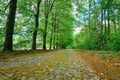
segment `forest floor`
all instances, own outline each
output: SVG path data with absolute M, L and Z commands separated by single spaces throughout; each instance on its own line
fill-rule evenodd
M 65 49 L 67 50 L 49 51 L 42 51 L 36 50 L 38 51 L 24 51 L 6 52 L 0 52 L 0 80 L 119 80 L 120 78 L 120 56 L 114 56 L 97 54 L 97 51 L 86 51 L 84 52 L 79 50 L 75 50 Z
M 115 55 L 105 54 L 97 54 L 100 52 L 91 50 L 85 51 L 86 52 L 79 50 L 81 51 L 76 50 L 74 51 L 76 55 L 80 57 L 84 60 L 85 60 L 85 61 L 92 69 L 96 71 L 96 73 L 101 79 L 106 80 L 120 80 L 120 56 L 119 56 L 120 54 L 120 53 L 116 53 L 119 54 L 119 55 Z M 106 52 L 107 54 L 107 51 Z

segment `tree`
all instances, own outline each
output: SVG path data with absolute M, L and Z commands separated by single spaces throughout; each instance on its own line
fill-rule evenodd
M 106 0 L 91 0 L 90 2 L 90 0 L 87 2 L 88 1 L 83 2 L 85 1 L 79 1 L 75 4 L 77 5 L 79 9 L 77 14 L 82 16 L 78 16 L 80 21 L 78 22 L 81 22 L 79 26 L 83 26 L 82 29 L 79 34 L 78 33 L 75 39 L 77 46 L 77 48 L 83 48 L 88 49 L 89 44 L 90 46 L 90 41 L 92 45 L 91 48 L 92 49 L 97 49 L 114 50 L 118 50 L 119 38 L 115 38 L 120 34 L 118 34 L 119 32 L 119 28 L 120 24 L 118 24 L 120 21 L 116 18 L 119 18 L 115 16 L 118 16 L 120 11 L 118 9 L 120 8 L 118 7 L 120 2 L 117 0 L 110 0 L 112 1 Z M 86 21 L 83 25 L 83 20 Z M 85 13 L 87 13 L 90 15 L 85 15 Z M 80 40 L 78 40 L 78 37 L 80 37 Z M 83 13 L 84 15 L 84 20 L 83 17 Z M 87 26 L 88 28 L 88 29 L 86 28 Z M 88 34 L 85 33 L 89 32 L 88 33 Z M 91 7 L 90 5 L 91 2 Z
M 17 0 L 10 0 L 9 14 L 7 18 L 6 31 L 6 33 L 4 45 L 4 49 L 2 50 L 8 51 L 12 51 L 13 49 L 13 38 L 14 28 L 15 20 L 17 5 Z
M 45 24 L 43 36 L 43 49 L 46 50 L 46 42 L 47 34 L 48 22 L 49 14 L 51 11 L 54 5 L 55 1 L 55 0 L 50 1 L 52 0 L 46 0 L 44 1 L 45 5 L 44 4 L 45 8 L 45 14 L 44 12 L 45 20 Z
M 91 49 L 91 0 L 89 0 L 89 22 L 88 29 L 89 41 L 90 45 L 89 43 L 89 49 Z
M 36 50 L 36 41 L 38 29 L 39 23 L 39 10 L 40 4 L 42 0 L 37 0 L 37 3 L 36 12 L 34 16 L 35 16 L 35 28 L 33 34 L 32 49 L 32 50 Z

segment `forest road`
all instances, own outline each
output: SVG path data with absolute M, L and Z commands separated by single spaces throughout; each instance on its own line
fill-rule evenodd
M 0 80 L 100 80 L 100 77 L 96 75 L 95 71 L 85 63 L 86 62 L 79 57 L 78 57 L 74 54 L 73 50 L 67 49 L 65 50 L 56 51 L 50 52 L 46 52 L 48 53 L 38 55 L 20 58 L 11 60 L 7 62 L 0 62 Z

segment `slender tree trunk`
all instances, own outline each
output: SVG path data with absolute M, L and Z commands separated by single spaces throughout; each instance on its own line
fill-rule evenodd
M 105 38 L 105 45 L 107 42 L 107 19 L 105 17 L 105 24 L 104 28 L 105 34 L 104 32 Z M 104 16 L 106 16 L 106 11 L 105 9 Z
M 107 35 L 107 22 L 105 18 L 105 35 Z
M 59 26 L 57 21 L 57 17 L 58 11 L 56 7 L 55 13 L 56 11 L 55 16 L 55 21 L 56 33 L 56 43 L 55 43 L 56 45 L 56 49 L 59 49 L 59 35 L 58 37 L 59 31 Z
M 102 8 L 101 10 L 101 36 L 103 33 L 103 16 L 104 14 Z
M 108 7 L 107 17 L 108 15 L 108 39 L 110 39 L 110 19 L 109 12 L 110 14 L 110 9 Z
M 13 36 L 14 30 L 15 18 L 17 6 L 17 0 L 10 0 L 9 14 L 7 18 L 6 31 L 6 33 L 4 45 L 4 49 L 2 50 L 8 51 L 12 51 L 13 49 Z
M 54 31 L 53 44 L 53 49 L 56 49 L 56 16 L 55 14 L 54 21 Z
M 48 14 L 46 12 L 45 17 L 45 27 L 43 37 L 43 49 L 46 50 L 46 44 L 47 32 L 48 20 Z
M 91 49 L 91 33 L 90 29 L 91 25 L 91 5 L 90 0 L 89 1 L 89 25 L 88 29 L 89 33 L 88 36 L 89 34 L 89 49 Z
M 116 27 L 116 16 L 113 21 L 114 25 L 114 30 L 116 33 L 117 28 Z
M 53 30 L 52 28 L 50 39 L 50 49 L 49 47 L 50 51 L 52 47 L 53 35 Z
M 55 9 L 54 22 L 54 32 L 53 43 L 54 47 L 53 45 L 53 49 L 57 49 L 56 42 L 57 44 L 57 8 Z
M 45 6 L 44 4 L 45 8 L 45 24 L 43 36 L 43 49 L 46 50 L 46 45 L 47 33 L 48 22 L 49 14 L 53 7 L 55 2 L 55 0 L 51 1 L 52 0 L 44 0 L 45 2 Z
M 85 16 L 86 16 L 84 12 L 84 25 L 86 34 L 87 36 L 87 31 L 86 24 L 86 20 Z
M 50 48 L 49 48 L 51 51 L 53 39 L 53 33 L 54 29 L 53 31 L 54 25 L 54 16 L 52 11 L 52 13 L 51 17 L 52 15 L 51 19 L 52 23 L 52 27 L 50 39 Z
M 102 4 L 103 0 L 101 3 L 101 29 L 100 33 L 101 33 L 99 40 L 99 49 L 102 49 L 103 43 L 103 37 L 102 39 L 103 31 L 103 18 L 104 12 L 103 11 Z
M 35 28 L 33 34 L 32 49 L 32 50 L 36 50 L 36 41 L 37 35 L 39 24 L 39 10 L 40 4 L 42 0 L 38 0 L 37 3 L 37 9 L 35 15 Z
M 95 0 L 94 1 L 95 10 L 95 14 L 96 18 L 95 16 L 95 21 L 96 23 L 95 24 L 96 28 L 95 26 L 96 32 L 96 37 L 98 41 L 97 43 L 98 45 L 98 49 L 100 47 L 99 38 L 100 38 L 98 34 L 98 14 L 96 4 Z
M 55 35 L 54 33 L 53 44 L 53 49 L 55 50 L 56 49 L 55 46 L 55 41 L 56 43 L 55 39 Z

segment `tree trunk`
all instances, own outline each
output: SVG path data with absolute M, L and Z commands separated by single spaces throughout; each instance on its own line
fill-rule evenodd
M 53 35 L 53 28 L 51 31 L 50 42 L 50 49 L 49 47 L 50 51 L 52 47 Z
M 87 36 L 87 32 L 86 23 L 86 17 L 85 19 L 86 14 L 84 12 L 84 25 L 86 34 Z
M 56 40 L 57 42 L 56 37 L 57 39 L 56 34 L 56 28 L 57 22 L 56 24 L 57 20 L 56 17 L 57 17 L 56 13 L 57 15 L 57 11 L 55 9 L 54 21 L 54 26 L 53 33 L 54 31 L 53 43 L 53 49 L 56 49 Z
M 49 14 L 52 9 L 55 2 L 55 0 L 51 1 L 52 0 L 44 0 L 45 4 L 44 7 L 45 5 L 45 24 L 43 36 L 43 49 L 46 50 L 46 45 L 47 33 L 48 22 Z
M 52 11 L 52 13 L 51 17 L 52 15 L 51 19 L 52 23 L 52 27 L 50 39 L 50 46 L 49 48 L 51 51 L 53 39 L 53 33 L 54 29 L 53 31 L 54 25 L 54 16 Z
M 8 51 L 12 51 L 13 49 L 13 36 L 14 30 L 15 18 L 17 6 L 17 0 L 10 0 L 9 14 L 7 18 L 6 30 L 6 34 L 5 39 L 4 46 L 3 50 Z
M 102 6 L 102 4 L 103 0 L 101 3 L 101 29 L 100 34 L 101 32 L 99 39 L 99 48 L 101 51 L 103 44 L 103 37 L 102 39 L 103 31 L 103 18 L 104 12 Z
M 56 29 L 55 27 L 56 35 L 55 34 L 56 38 L 56 43 L 55 44 L 57 50 L 59 47 L 59 38 L 58 40 L 59 35 L 58 37 L 59 31 L 58 33 L 59 29 L 57 19 L 58 11 L 56 7 L 55 14 L 55 25 Z
M 110 14 L 110 9 L 108 7 L 108 14 L 107 12 L 108 20 L 108 39 L 110 39 L 110 19 L 109 12 Z
M 116 20 L 115 18 L 113 22 L 114 24 L 114 30 L 116 33 L 117 28 L 116 27 Z
M 104 32 L 105 38 L 105 42 L 104 42 L 106 45 L 107 41 L 107 19 L 105 17 L 105 28 L 104 26 L 105 34 Z M 106 11 L 105 9 L 104 16 L 106 16 Z
M 43 37 L 43 49 L 46 50 L 46 44 L 47 32 L 48 20 L 48 15 L 49 14 L 45 13 L 45 27 Z
M 97 41 L 98 47 L 100 50 L 101 48 L 101 41 L 100 37 L 98 33 L 98 24 L 99 26 L 98 22 L 99 22 L 98 18 L 98 14 L 96 5 L 95 0 L 94 0 L 95 12 L 96 18 L 95 19 L 96 25 L 95 23 L 96 28 L 95 26 L 96 32 L 96 36 L 98 43 Z
M 103 33 L 103 17 L 104 13 L 102 9 L 101 11 L 101 36 Z
M 39 10 L 40 4 L 42 0 L 38 0 L 37 5 L 37 9 L 35 15 L 35 28 L 33 34 L 32 49 L 32 50 L 36 50 L 36 41 L 37 35 L 39 24 Z
M 53 43 L 53 49 L 56 49 L 55 45 L 56 41 L 56 27 L 54 25 L 54 32 Z
M 90 0 L 89 1 L 89 23 L 88 27 L 89 35 L 88 33 L 89 37 L 89 49 L 91 49 L 91 33 L 90 29 L 91 25 L 91 11 L 90 13 L 91 9 L 91 5 Z

